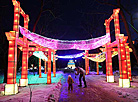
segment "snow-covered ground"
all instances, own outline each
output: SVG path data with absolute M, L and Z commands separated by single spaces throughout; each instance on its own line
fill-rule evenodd
M 48 85 L 46 83 L 46 75 L 42 74 L 42 78 L 39 78 L 38 75 L 32 75 L 28 76 L 30 77 L 29 81 L 30 85 L 26 87 L 19 87 L 19 93 L 15 95 L 5 96 L 0 95 L 0 102 L 29 102 L 30 100 L 30 96 L 31 96 L 30 92 L 33 92 L 32 93 L 31 101 L 34 102 L 58 102 L 58 98 L 60 97 L 60 90 L 62 86 L 61 83 L 62 78 L 63 74 L 62 72 L 57 72 L 57 76 L 54 80 L 54 77 L 52 77 L 52 84 Z M 99 75 L 96 75 L 96 72 L 90 72 L 89 75 L 86 75 L 86 81 L 89 80 L 95 81 L 96 86 L 100 87 L 101 88 L 106 91 L 118 93 L 118 97 L 129 99 L 133 100 L 131 101 L 134 102 L 138 102 L 138 76 L 136 76 L 136 75 L 132 77 L 133 79 L 133 81 L 131 83 L 131 87 L 129 88 L 125 88 L 119 87 L 118 81 L 119 79 L 119 75 L 118 73 L 114 73 L 115 77 L 115 82 L 113 83 L 107 83 L 106 81 L 106 77 L 104 73 L 103 75 L 101 71 Z M 6 84 L 0 84 L 0 91 L 3 91 L 4 89 L 4 85 Z M 35 78 L 35 81 L 30 81 L 33 80 L 34 80 Z M 30 90 L 31 88 L 31 91 Z
M 119 87 L 119 73 L 114 73 L 115 78 L 115 82 L 113 83 L 107 83 L 106 81 L 106 77 L 104 73 L 103 75 L 101 71 L 99 75 L 95 75 L 98 73 L 94 72 L 90 72 L 89 75 L 86 76 L 87 78 L 91 80 L 96 81 L 96 82 L 95 84 L 105 90 L 105 91 L 114 92 L 118 94 L 118 97 L 127 98 L 133 100 L 132 102 L 138 102 L 138 76 L 132 76 L 132 80 L 133 80 L 131 83 L 131 87 L 129 88 L 125 88 Z
M 28 78 L 29 82 L 29 86 L 25 87 L 19 87 L 19 93 L 15 95 L 3 96 L 1 93 L 0 98 L 0 102 L 30 102 L 28 101 L 33 102 L 50 102 L 51 99 L 51 102 L 56 101 L 54 102 L 58 102 L 58 99 L 60 95 L 61 84 L 62 72 L 57 72 L 56 75 L 56 77 L 53 77 L 53 73 L 51 76 L 52 84 L 46 84 L 47 79 L 47 75 L 43 73 L 42 74 L 42 78 L 38 78 L 40 77 L 37 75 L 34 76 L 32 73 L 29 73 Z M 0 90 L 1 92 L 4 91 L 4 87 L 5 83 L 1 84 L 0 85 Z M 18 78 L 17 79 L 21 76 L 17 75 Z M 18 84 L 18 79 L 17 82 Z

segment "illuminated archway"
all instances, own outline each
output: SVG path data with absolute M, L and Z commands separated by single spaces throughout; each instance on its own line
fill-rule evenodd
M 119 16 L 119 10 L 121 9 L 115 9 L 114 8 L 113 13 L 109 19 L 105 20 L 106 31 L 106 35 L 98 38 L 86 40 L 74 41 L 65 41 L 43 37 L 34 33 L 31 33 L 28 29 L 29 16 L 25 14 L 25 13 L 20 6 L 20 2 L 16 1 L 17 0 L 12 0 L 14 7 L 14 18 L 13 31 L 7 32 L 5 32 L 6 36 L 9 41 L 8 60 L 8 68 L 7 83 L 5 86 L 5 95 L 9 95 L 18 93 L 18 86 L 16 82 L 16 77 L 17 57 L 17 45 L 19 45 L 22 52 L 22 70 L 20 82 L 20 86 L 26 86 L 28 85 L 28 81 L 27 77 L 28 73 L 28 57 L 31 56 L 34 51 L 43 51 L 44 53 L 48 52 L 48 65 L 47 84 L 51 84 L 51 52 L 53 52 L 53 68 L 54 77 L 56 76 L 55 55 L 55 50 L 65 49 L 63 50 L 72 49 L 85 50 L 85 66 L 86 74 L 90 73 L 89 72 L 89 63 L 88 54 L 89 56 L 88 50 L 94 49 L 101 46 L 105 45 L 106 59 L 106 70 L 107 82 L 114 82 L 114 78 L 112 68 L 112 54 L 111 56 L 112 47 L 117 46 L 119 59 L 119 67 L 120 73 L 119 86 L 126 87 L 130 87 L 131 73 L 129 48 L 127 42 L 126 44 L 127 39 L 128 38 L 121 34 L 120 35 Z M 117 40 L 112 43 L 111 44 L 110 35 L 110 26 L 109 28 L 110 23 L 114 18 L 115 32 L 116 39 Z M 23 38 L 19 38 L 19 31 L 20 13 L 24 18 L 24 28 L 20 27 Z M 39 76 L 41 79 L 41 66 L 39 66 Z M 35 47 L 30 47 L 30 46 L 34 46 Z M 31 41 L 27 40 L 30 39 Z M 38 61 L 41 62 L 41 60 Z M 39 65 L 41 65 L 40 62 Z

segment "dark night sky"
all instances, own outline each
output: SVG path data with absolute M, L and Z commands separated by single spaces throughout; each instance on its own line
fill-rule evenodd
M 48 37 L 53 38 L 64 40 L 82 40 L 99 37 L 106 34 L 105 33 L 104 20 L 109 18 L 112 13 L 113 9 L 118 7 L 115 7 L 98 3 L 97 0 L 44 0 L 45 5 L 44 5 L 43 9 L 50 9 L 53 13 L 56 16 L 54 17 L 47 11 L 43 13 L 42 14 L 37 26 L 36 33 L 40 34 L 40 28 L 45 27 L 42 31 L 41 35 Z M 1 0 L 0 6 L 1 10 L 1 16 L 0 20 L 1 32 L 7 32 L 11 30 L 12 30 L 13 22 L 13 9 L 12 0 Z M 30 19 L 29 26 L 29 30 L 32 31 L 34 23 L 38 14 L 40 10 L 41 0 L 19 0 L 22 8 L 25 12 L 25 13 L 29 15 Z M 121 0 L 122 5 L 133 15 L 133 19 L 135 28 L 138 29 L 138 0 Z M 75 51 L 58 51 L 57 53 L 60 55 L 65 54 L 82 52 L 83 51 L 79 51 L 73 50 Z M 100 2 L 109 3 L 114 5 L 118 5 L 117 4 L 116 0 L 99 0 Z M 124 33 L 126 36 L 125 28 L 120 18 L 121 33 Z M 138 34 L 136 34 L 131 28 L 132 39 L 138 38 Z M 112 21 L 111 24 L 111 33 L 114 33 L 114 26 Z M 125 11 L 125 15 L 126 17 L 128 22 L 130 22 L 130 17 Z M 23 19 L 21 16 L 21 23 L 20 23 L 23 27 Z M 94 49 L 93 52 L 95 52 Z

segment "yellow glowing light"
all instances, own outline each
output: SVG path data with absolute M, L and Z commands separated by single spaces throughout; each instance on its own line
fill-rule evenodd
M 10 54 L 9 53 L 9 57 L 12 57 L 14 55 Z
M 13 76 L 13 74 L 11 73 L 7 74 L 10 76 Z
M 10 44 L 14 43 L 12 42 L 14 41 L 9 41 Z
M 125 71 L 123 71 L 123 73 L 128 73 Z
M 14 20 L 14 22 L 17 22 L 17 20 Z
M 123 44 L 120 45 L 123 46 Z
M 13 48 L 8 48 L 11 50 L 13 50 Z

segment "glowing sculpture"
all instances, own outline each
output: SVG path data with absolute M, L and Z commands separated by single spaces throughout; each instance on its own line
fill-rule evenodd
M 97 75 L 99 75 L 99 64 L 100 63 L 96 62 L 97 71 Z
M 107 77 L 107 82 L 114 82 L 114 79 L 112 65 L 112 59 L 111 48 L 106 46 L 109 45 L 111 43 L 111 39 L 110 42 L 109 42 L 105 45 L 106 53 L 106 77 L 107 75 L 106 79 Z M 105 19 L 106 30 L 106 34 L 109 34 L 110 36 L 110 24 L 107 19 L 106 21 Z M 113 18 L 113 17 L 112 16 L 112 18 Z
M 41 59 L 48 61 L 48 59 L 42 51 L 36 51 L 32 53 L 34 54 L 33 55 Z
M 98 38 L 86 40 L 75 40 L 71 41 L 65 40 L 61 40 L 53 39 L 41 36 L 32 32 L 31 32 L 28 30 L 20 26 L 20 30 L 21 34 L 29 39 L 34 42 L 44 47 L 45 47 L 58 50 L 63 50 L 72 49 L 85 50 L 89 50 L 94 49 L 106 44 L 106 43 L 110 41 L 110 36 L 109 34 Z
M 87 50 L 94 49 L 101 46 L 105 45 L 106 49 L 105 53 L 108 53 L 107 58 L 107 70 L 109 67 L 109 74 L 112 75 L 111 51 L 110 51 L 113 46 L 116 45 L 118 49 L 119 61 L 119 67 L 120 73 L 119 86 L 124 87 L 130 87 L 130 80 L 132 80 L 131 75 L 129 48 L 126 43 L 126 39 L 125 37 L 121 37 L 119 23 L 119 16 L 118 14 L 120 9 L 116 9 L 114 10 L 112 15 L 111 16 L 105 23 L 107 29 L 106 30 L 106 35 L 98 38 L 86 40 L 71 41 L 63 40 L 52 39 L 40 36 L 40 35 L 35 34 L 28 31 L 28 26 L 29 16 L 25 14 L 25 13 L 20 6 L 20 3 L 15 0 L 12 0 L 14 7 L 14 18 L 13 31 L 7 32 L 5 33 L 9 41 L 8 60 L 8 68 L 7 83 L 5 86 L 5 95 L 9 95 L 18 93 L 18 86 L 16 82 L 16 77 L 17 57 L 17 44 L 21 46 L 20 48 L 23 52 L 22 63 L 22 72 L 20 82 L 20 86 L 27 86 L 28 84 L 27 74 L 28 64 L 28 54 L 31 50 L 31 52 L 38 51 L 48 51 L 48 68 L 47 83 L 50 84 L 51 82 L 51 49 L 65 50 L 70 49 Z M 110 41 L 110 30 L 109 25 L 112 19 L 114 19 L 116 40 L 112 44 Z M 23 35 L 23 38 L 19 38 L 19 23 L 20 13 L 24 18 L 24 28 L 20 27 L 20 30 Z M 86 65 L 87 75 L 89 71 L 88 68 L 88 61 L 86 61 Z M 54 59 L 54 53 L 53 56 L 53 64 L 55 64 Z M 27 40 L 27 38 L 33 41 L 33 42 Z M 85 58 L 87 57 L 88 60 L 88 56 L 86 53 Z M 36 47 L 28 47 L 31 46 L 31 45 Z M 49 48 L 44 48 L 44 47 L 48 47 Z M 56 68 L 52 69 L 55 70 L 55 69 Z
M 89 70 L 88 66 L 89 68 L 88 61 L 88 57 L 87 59 L 88 54 L 88 50 L 85 50 L 85 66 L 86 76 L 88 73 L 88 68 Z
M 73 60 L 69 60 L 68 64 L 67 65 L 68 68 L 75 69 L 75 67 L 76 69 L 75 64 Z
M 46 60 L 44 60 L 44 67 L 45 69 L 44 74 L 46 74 Z
M 131 67 L 130 56 L 130 52 L 129 45 L 128 47 L 126 43 L 126 55 L 127 59 L 126 57 L 127 61 L 128 73 L 128 77 L 130 80 L 131 81 L 132 81 L 131 72 Z
M 46 60 L 44 60 L 44 66 L 45 66 L 44 70 L 44 74 L 48 73 L 47 72 L 47 63 L 48 59 Z M 48 52 L 44 51 L 44 54 L 47 58 L 47 53 Z
M 14 7 L 14 18 L 13 31 L 10 31 L 10 33 L 8 32 L 6 32 L 7 39 L 9 40 L 9 44 L 8 57 L 8 67 L 7 84 L 5 86 L 5 95 L 9 95 L 18 93 L 18 86 L 16 82 L 16 76 L 17 60 L 17 43 L 16 39 L 19 35 L 19 27 L 18 29 L 20 14 L 19 16 L 20 7 L 20 3 L 15 0 L 12 0 Z
M 124 87 L 130 87 L 130 81 L 128 77 L 127 66 L 126 54 L 126 50 L 125 46 L 126 40 L 121 38 L 125 38 L 120 36 L 122 36 L 120 33 L 119 17 L 119 13 L 120 9 L 115 9 L 114 8 L 113 13 L 111 16 L 107 21 L 106 19 L 105 26 L 107 26 L 107 28 L 109 28 L 108 25 L 111 21 L 113 19 L 114 19 L 115 33 L 116 38 L 116 42 L 118 50 L 119 65 L 120 76 L 119 81 L 119 86 Z M 109 32 L 108 30 L 110 29 L 106 29 L 107 31 L 105 32 Z
M 53 50 L 53 72 L 55 78 L 56 76 L 56 67 L 55 54 L 55 50 Z
M 41 59 L 39 57 L 39 78 L 43 77 L 41 75 Z
M 106 57 L 105 52 L 101 52 L 103 53 L 96 54 L 98 55 L 94 57 L 87 57 L 88 59 L 93 61 L 96 62 L 102 62 L 106 60 Z M 112 51 L 112 57 L 116 56 L 117 54 L 118 56 L 118 51 L 114 51 L 113 53 Z M 83 56 L 83 58 L 84 58 L 84 57 Z
M 51 49 L 49 49 L 48 52 L 48 69 L 47 80 L 47 84 L 51 84 Z

